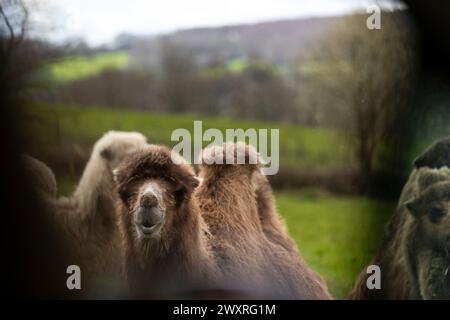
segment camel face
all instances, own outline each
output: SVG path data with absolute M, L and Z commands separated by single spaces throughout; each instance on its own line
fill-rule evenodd
M 118 190 L 122 203 L 126 209 L 123 219 L 127 221 L 128 231 L 137 242 L 171 242 L 174 235 L 172 231 L 176 220 L 183 218 L 179 211 L 186 199 L 198 183 L 192 168 L 186 164 L 176 165 L 171 161 L 170 151 L 165 148 L 150 145 L 146 147 L 127 158 L 115 172 Z
M 177 208 L 182 200 L 179 195 L 183 191 L 174 183 L 158 177 L 140 177 L 135 181 L 131 181 L 121 186 L 120 195 L 123 202 L 127 204 L 128 212 L 125 218 L 129 220 L 129 225 L 134 230 L 130 230 L 135 234 L 135 238 L 138 242 L 147 241 L 156 241 L 170 236 L 167 231 L 171 228 L 174 216 L 177 214 Z
M 162 189 L 157 182 L 151 181 L 144 184 L 141 188 L 140 192 L 138 193 L 137 206 L 133 213 L 135 226 L 140 236 L 147 238 L 156 237 L 160 236 L 160 232 L 164 223 L 166 212 L 162 197 Z
M 216 278 L 213 259 L 208 244 L 208 230 L 203 220 L 196 200 L 192 195 L 199 182 L 192 167 L 186 162 L 173 161 L 171 149 L 163 146 L 147 145 L 124 160 L 115 171 L 116 190 L 121 200 L 117 202 L 119 214 L 119 225 L 123 246 L 125 259 L 124 267 L 130 289 L 137 297 L 151 296 L 173 292 L 177 294 L 182 291 L 194 289 L 204 286 Z
M 431 240 L 440 245 L 445 244 L 450 248 L 450 182 L 439 182 L 429 187 L 416 199 L 408 202 L 406 205 L 409 211 L 420 223 L 422 232 L 424 232 L 428 240 Z

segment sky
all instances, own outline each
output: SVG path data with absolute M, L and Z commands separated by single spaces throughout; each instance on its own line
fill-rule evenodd
M 125 0 L 40 0 L 38 4 L 38 9 L 32 18 L 37 26 L 38 34 L 54 41 L 62 41 L 72 38 L 83 38 L 91 45 L 98 45 L 112 41 L 116 35 L 123 33 L 129 33 L 141 35 L 154 35 L 187 28 L 204 27 L 257 22 L 291 18 L 338 15 L 346 14 L 358 10 L 364 10 L 375 1 L 372 0 L 224 0 Z M 377 2 L 388 9 L 397 6 L 392 1 L 386 0 Z M 33 3 L 37 0 L 27 0 Z

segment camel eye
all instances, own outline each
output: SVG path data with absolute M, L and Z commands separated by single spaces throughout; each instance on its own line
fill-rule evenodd
M 119 190 L 119 195 L 123 202 L 127 202 L 131 195 L 127 190 Z
M 446 210 L 442 209 L 444 208 L 437 207 L 433 207 L 429 210 L 428 214 L 430 221 L 434 223 L 438 223 L 446 214 Z
M 121 186 L 118 191 L 118 193 L 122 201 L 127 204 L 130 200 L 130 199 L 135 193 L 135 185 L 132 184 L 132 185 Z
M 177 206 L 181 204 L 184 200 L 186 197 L 186 189 L 182 187 L 176 190 L 174 194 L 176 203 Z

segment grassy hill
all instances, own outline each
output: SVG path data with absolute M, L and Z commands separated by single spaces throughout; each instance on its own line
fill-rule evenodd
M 121 51 L 117 52 L 100 53 L 86 56 L 72 56 L 61 59 L 48 64 L 43 71 L 50 79 L 52 82 L 60 84 L 70 81 L 78 80 L 96 75 L 100 72 L 109 69 L 122 69 L 127 65 L 129 56 L 127 52 Z
M 394 203 L 376 201 L 365 197 L 340 197 L 310 193 L 304 192 L 287 192 L 277 193 L 276 198 L 279 211 L 285 219 L 291 236 L 295 239 L 303 256 L 310 266 L 325 278 L 331 292 L 335 298 L 345 298 L 353 286 L 357 276 L 370 261 L 381 244 L 384 225 L 394 209 Z

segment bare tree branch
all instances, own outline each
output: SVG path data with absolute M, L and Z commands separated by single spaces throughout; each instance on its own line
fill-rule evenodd
M 6 13 L 3 5 L 0 5 L 0 15 L 3 19 L 8 30 L 9 34 L 6 46 L 2 50 L 3 58 L 7 64 L 12 54 L 15 49 L 23 40 L 25 36 L 26 31 L 26 27 L 28 23 L 28 18 L 29 14 L 28 10 L 23 1 L 18 1 L 14 3 L 19 7 L 21 11 L 20 32 L 17 36 L 14 29 L 15 29 L 10 20 L 10 19 Z
M 10 35 L 10 39 L 14 39 L 14 37 L 15 37 L 13 28 L 9 20 L 9 19 L 5 13 L 2 5 L 0 3 L 0 14 L 3 18 L 8 29 Z

